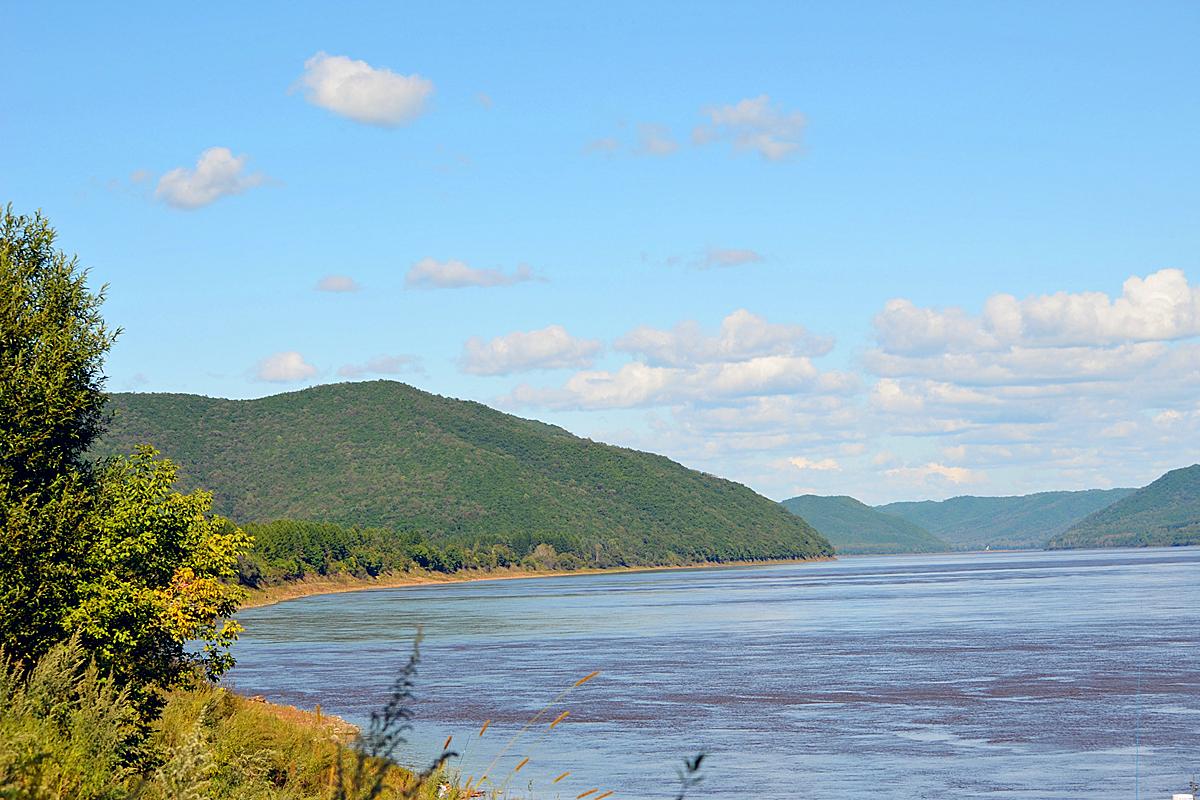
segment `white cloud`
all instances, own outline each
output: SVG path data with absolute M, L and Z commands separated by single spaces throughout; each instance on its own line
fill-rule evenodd
M 857 391 L 858 382 L 854 375 L 817 370 L 809 356 L 827 354 L 833 341 L 812 335 L 803 326 L 772 323 L 743 309 L 726 316 L 717 334 L 706 334 L 695 321 L 687 321 L 667 330 L 641 326 L 616 341 L 615 348 L 636 358 L 614 370 L 585 370 L 577 372 L 558 388 L 517 387 L 504 400 L 513 405 L 584 409 L 670 406 L 677 412 L 687 408 L 692 415 L 708 415 L 706 425 L 723 426 L 720 416 L 727 412 L 732 425 L 748 425 L 752 416 L 764 418 L 787 417 L 793 413 L 771 405 L 785 399 L 796 405 L 815 397 L 833 398 Z
M 983 330 L 979 319 L 971 317 L 961 309 L 953 308 L 940 310 L 919 307 L 907 299 L 898 298 L 887 301 L 882 312 L 876 315 L 873 321 L 877 341 L 885 352 L 908 355 L 926 355 L 952 350 L 956 352 L 975 350 L 994 349 L 998 343 Z
M 537 405 L 556 408 L 627 408 L 692 402 L 717 403 L 733 398 L 790 393 L 812 388 L 820 375 L 807 357 L 763 356 L 737 362 L 704 364 L 693 368 L 675 368 L 651 366 L 641 362 L 629 362 L 616 371 L 584 371 L 574 374 L 561 389 L 540 390 L 520 385 L 507 399 L 519 405 Z
M 765 258 L 759 253 L 750 249 L 728 248 L 720 248 L 710 247 L 705 253 L 700 265 L 703 268 L 716 268 L 733 267 L 762 262 Z
M 316 367 L 306 362 L 300 353 L 295 351 L 286 351 L 271 355 L 261 360 L 257 365 L 255 372 L 256 377 L 260 380 L 272 382 L 291 382 L 302 381 L 315 375 L 317 371 Z
M 1171 426 L 1183 419 L 1185 415 L 1179 410 L 1169 409 L 1158 413 L 1153 417 L 1153 421 L 1156 425 L 1163 426 Z
M 245 173 L 247 155 L 234 156 L 230 149 L 223 147 L 213 147 L 202 152 L 195 167 L 191 169 L 180 167 L 165 173 L 158 181 L 155 196 L 162 201 L 176 208 L 190 210 L 208 205 L 222 197 L 240 194 L 265 182 L 267 177 L 261 173 Z
M 405 76 L 384 68 L 373 67 L 365 61 L 318 52 L 305 62 L 305 71 L 299 81 L 308 102 L 358 122 L 385 127 L 394 127 L 411 121 L 422 114 L 434 88 L 432 81 L 416 74 Z
M 636 150 L 639 154 L 657 156 L 671 155 L 677 151 L 679 146 L 666 126 L 655 124 L 644 123 L 638 125 L 638 144 Z
M 973 470 L 967 468 L 950 466 L 935 462 L 930 462 L 920 466 L 900 467 L 885 470 L 884 474 L 890 478 L 894 478 L 913 483 L 924 484 L 933 479 L 945 481 L 955 485 L 971 483 L 976 483 L 982 479 L 982 475 Z
M 805 482 L 817 482 L 824 491 L 850 494 L 870 502 L 964 493 L 1010 493 L 1119 485 L 1142 485 L 1200 448 L 1200 342 L 1192 309 L 1196 290 L 1176 270 L 1128 280 L 1120 293 L 1052 293 L 1019 301 L 998 293 L 977 311 L 923 307 L 911 302 L 889 303 L 876 320 L 877 345 L 860 362 L 868 379 L 865 392 L 859 375 L 818 369 L 814 361 L 832 345 L 797 325 L 780 324 L 739 309 L 714 330 L 689 320 L 666 328 L 643 326 L 629 331 L 614 344 L 631 362 L 606 369 L 586 369 L 550 387 L 519 386 L 508 398 L 509 402 L 562 409 L 646 409 L 647 430 L 622 434 L 622 443 L 661 451 L 691 466 L 742 480 L 774 496 L 790 489 L 801 464 Z M 812 469 L 831 461 L 842 469 Z M 799 453 L 806 455 L 799 466 L 788 461 Z
M 512 273 L 505 273 L 499 270 L 474 268 L 461 261 L 456 260 L 438 261 L 432 258 L 423 258 L 411 267 L 406 276 L 405 285 L 409 288 L 419 288 L 423 289 L 508 286 L 523 282 L 541 280 L 527 265 L 521 265 Z
M 970 387 L 961 386 L 951 383 L 927 380 L 915 381 L 900 381 L 884 377 L 877 382 L 871 390 L 870 399 L 872 405 L 880 410 L 891 413 L 912 414 L 925 412 L 932 406 L 940 406 L 958 408 L 965 406 L 979 407 L 998 404 L 1000 400 L 994 396 Z
M 337 372 L 340 377 L 356 378 L 366 374 L 386 374 L 417 373 L 421 372 L 420 359 L 414 355 L 400 354 L 398 355 L 384 355 L 373 358 L 362 364 L 347 364 L 340 367 Z
M 560 325 L 552 325 L 542 329 L 525 332 L 518 331 L 486 341 L 474 336 L 466 342 L 460 364 L 463 372 L 479 375 L 502 375 L 537 369 L 575 368 L 592 366 L 595 356 L 604 348 L 600 341 L 574 338 Z
M 317 291 L 337 293 L 353 292 L 359 291 L 361 287 L 352 277 L 343 275 L 328 275 L 321 278 L 315 287 Z
M 616 350 L 638 355 L 651 365 L 684 366 L 709 362 L 731 362 L 764 355 L 798 355 L 817 356 L 827 354 L 833 347 L 833 339 L 814 335 L 798 324 L 775 324 L 745 309 L 738 309 L 722 319 L 719 334 L 707 335 L 696 321 L 684 321 L 668 331 L 641 325 L 616 341 L 614 346 Z
M 890 477 L 917 487 L 976 480 L 1005 481 L 1004 491 L 1143 484 L 1148 464 L 1168 468 L 1178 463 L 1180 454 L 1200 446 L 1200 430 L 1190 415 L 1200 391 L 1200 343 L 1186 341 L 1200 335 L 1197 289 L 1176 269 L 1126 279 L 1118 296 L 1097 292 L 1061 292 L 1018 299 L 1007 293 L 989 297 L 980 312 L 921 307 L 907 300 L 889 302 L 875 319 L 876 348 L 866 354 L 864 365 L 878 377 L 869 394 L 864 421 L 875 434 L 897 443 L 915 466 L 900 465 Z M 930 464 L 953 470 L 974 468 L 969 474 L 939 472 Z
M 744 99 L 732 105 L 713 107 L 705 110 L 710 122 L 693 130 L 692 141 L 697 144 L 703 144 L 722 138 L 729 138 L 736 149 L 756 151 L 767 160 L 778 161 L 787 159 L 800 148 L 800 137 L 806 124 L 805 116 L 799 112 L 786 112 L 771 105 L 769 96 L 765 95 Z
M 920 355 L 1004 350 L 1019 347 L 1033 348 L 1116 345 L 1170 341 L 1200 336 L 1200 286 L 1190 286 L 1183 271 L 1166 268 L 1142 278 L 1134 275 L 1124 282 L 1121 296 L 1114 299 L 1102 292 L 1058 293 L 1019 299 L 1009 294 L 998 294 L 988 298 L 982 315 L 972 316 L 958 308 L 940 309 L 922 308 L 905 299 L 891 300 L 874 320 L 876 336 L 883 351 L 903 355 Z
M 788 459 L 788 463 L 799 470 L 824 471 L 839 471 L 843 468 L 835 459 L 829 458 L 818 460 L 813 460 L 803 457 L 794 457 Z

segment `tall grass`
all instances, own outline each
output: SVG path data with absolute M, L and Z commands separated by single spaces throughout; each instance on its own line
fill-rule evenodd
M 55 648 L 29 671 L 0 656 L 0 800 L 354 800 L 433 797 L 428 785 L 435 775 L 416 776 L 387 759 L 389 738 L 382 737 L 359 748 L 356 728 L 338 719 L 247 699 L 207 683 L 168 694 L 162 716 L 149 732 L 140 729 L 128 694 L 100 676 L 76 641 Z M 356 764 L 351 780 L 339 780 L 345 764 Z M 398 718 L 394 707 L 383 722 Z
M 386 702 L 362 732 L 338 718 L 249 699 L 203 681 L 167 695 L 162 715 L 150 730 L 141 729 L 129 694 L 101 676 L 75 640 L 56 647 L 29 670 L 0 655 L 0 800 L 457 800 L 510 797 L 509 784 L 536 756 L 536 745 L 570 719 L 569 710 L 559 708 L 566 695 L 598 676 L 593 672 L 560 692 L 506 740 L 477 778 L 462 779 L 463 758 L 454 770 L 447 765 L 459 755 L 450 749 L 452 736 L 423 770 L 401 769 L 394 759 L 411 730 L 420 647 L 419 634 L 407 663 L 398 672 Z M 553 797 L 609 798 L 614 790 L 571 785 L 571 771 L 565 770 L 548 787 Z M 679 798 L 698 783 L 702 755 L 685 762 Z M 486 720 L 467 746 L 493 729 Z M 519 754 L 508 755 L 528 734 L 530 739 Z M 508 756 L 514 764 L 494 773 Z
M 102 679 L 75 640 L 51 651 L 29 671 L 0 654 L 0 799 L 9 800 L 120 800 L 128 796 L 122 787 L 137 774 L 134 766 L 139 725 L 128 694 Z

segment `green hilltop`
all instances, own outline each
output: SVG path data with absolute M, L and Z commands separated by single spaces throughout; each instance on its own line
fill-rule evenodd
M 181 394 L 111 394 L 112 425 L 96 453 L 126 452 L 139 443 L 149 443 L 180 464 L 182 488 L 202 487 L 215 493 L 215 510 L 241 523 L 302 519 L 415 534 L 434 544 L 468 547 L 508 546 L 519 556 L 543 544 L 602 565 L 808 558 L 831 556 L 832 546 L 805 521 L 740 484 L 685 468 L 665 457 L 594 442 L 554 426 L 501 413 L 482 404 L 445 398 L 391 380 L 327 385 L 254 400 L 228 400 Z
M 1050 546 L 1056 548 L 1130 546 L 1168 546 L 1200 544 L 1200 464 L 1168 472 L 1147 486 L 1088 516 L 1051 540 Z
M 962 496 L 941 501 L 898 502 L 876 507 L 878 511 L 907 520 L 923 528 L 955 549 L 978 550 L 988 548 L 1042 548 L 1052 539 L 1088 515 L 1132 494 L 1135 489 L 1122 489 L 1045 492 L 1021 496 L 993 497 Z
M 782 501 L 783 507 L 805 519 L 832 543 L 838 553 L 913 553 L 945 551 L 951 549 L 949 545 L 914 523 L 898 517 L 882 513 L 849 496 L 822 496 L 807 494 Z

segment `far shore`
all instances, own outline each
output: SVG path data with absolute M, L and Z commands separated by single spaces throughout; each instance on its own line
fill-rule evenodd
M 925 553 L 846 553 L 828 557 L 805 559 L 780 559 L 745 561 L 702 562 L 693 564 L 596 568 L 584 568 L 572 570 L 529 570 L 518 568 L 499 568 L 492 570 L 463 570 L 449 574 L 420 570 L 386 573 L 374 578 L 360 578 L 344 575 L 311 578 L 247 591 L 247 598 L 239 608 L 244 609 L 267 606 L 310 596 L 429 585 L 588 575 L 634 573 L 683 570 L 803 564 L 882 556 L 919 558 L 940 555 L 996 555 L 1038 551 L 1044 548 L 1004 548 L 987 550 L 956 550 Z
M 261 607 L 311 596 L 428 585 L 587 575 L 634 573 L 679 570 L 800 564 L 833 561 L 836 556 L 806 559 L 786 559 L 743 561 L 703 562 L 693 564 L 576 569 L 572 570 L 527 570 L 519 568 L 500 568 L 493 570 L 462 570 L 450 574 L 424 571 L 386 573 L 374 578 L 358 578 L 344 575 L 310 578 L 248 591 L 246 600 L 241 604 L 240 609 Z

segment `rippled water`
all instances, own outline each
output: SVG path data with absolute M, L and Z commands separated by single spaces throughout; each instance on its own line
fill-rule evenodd
M 816 564 L 569 577 L 443 585 L 314 597 L 241 613 L 246 632 L 235 650 L 239 663 L 228 679 L 237 690 L 362 721 L 379 705 L 420 624 L 425 630 L 417 726 L 408 756 L 416 763 L 435 753 L 448 734 L 467 751 L 463 773 L 478 773 L 501 743 L 562 688 L 596 668 L 603 674 L 566 698 L 570 718 L 551 732 L 523 739 L 493 774 L 501 778 L 522 756 L 533 755 L 512 787 L 566 799 L 596 785 L 626 797 L 665 797 L 676 787 L 675 765 L 701 748 L 711 753 L 705 781 L 694 797 L 830 798 L 1166 798 L 1200 770 L 1200 547 L 1179 549 L 855 558 Z M 553 788 L 547 781 L 567 769 L 573 774 Z M 493 725 L 481 740 L 475 734 L 485 718 Z

